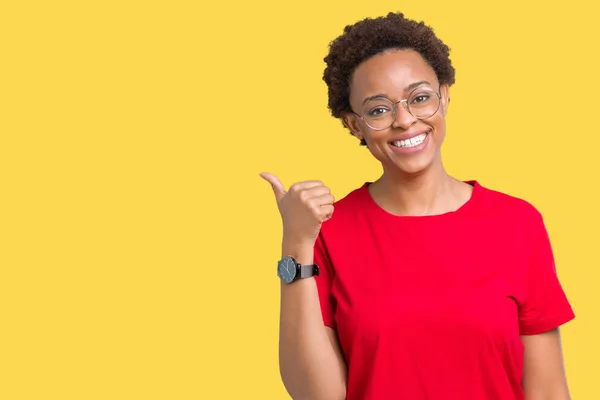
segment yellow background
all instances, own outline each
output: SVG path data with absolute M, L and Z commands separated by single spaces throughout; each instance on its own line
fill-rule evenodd
M 288 399 L 279 378 L 277 360 L 279 285 L 274 268 L 280 255 L 280 222 L 270 187 L 257 176 L 262 170 L 276 173 L 286 185 L 303 179 L 321 178 L 339 199 L 366 180 L 377 179 L 380 165 L 328 113 L 322 73 L 328 42 L 341 33 L 345 24 L 397 10 L 430 24 L 451 48 L 458 81 L 452 90 L 444 157 L 449 173 L 529 200 L 543 212 L 553 242 L 560 277 L 578 318 L 563 328 L 565 356 L 573 399 L 599 399 L 598 366 L 600 351 L 597 322 L 599 262 L 598 125 L 598 7 L 582 0 L 561 3 L 510 1 L 496 3 L 436 0 L 427 2 L 357 1 L 266 2 L 223 1 L 40 1 L 0 1 L 0 399 Z

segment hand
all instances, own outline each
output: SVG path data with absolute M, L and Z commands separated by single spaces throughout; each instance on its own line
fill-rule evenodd
M 286 191 L 283 185 L 276 176 L 268 173 L 261 173 L 260 176 L 271 184 L 283 222 L 284 241 L 289 241 L 295 243 L 309 243 L 313 245 L 317 238 L 323 222 L 331 218 L 334 210 L 333 204 L 335 200 L 328 187 L 319 181 L 307 181 L 295 183 Z

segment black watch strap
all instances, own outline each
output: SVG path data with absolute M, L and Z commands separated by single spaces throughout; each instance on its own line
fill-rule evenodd
M 299 272 L 300 272 L 299 277 L 300 279 L 315 276 L 319 276 L 319 267 L 315 264 L 311 265 L 300 265 Z

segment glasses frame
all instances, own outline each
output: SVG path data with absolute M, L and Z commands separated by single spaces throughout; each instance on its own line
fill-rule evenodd
M 433 88 L 427 87 L 426 88 L 420 87 L 416 88 L 410 92 L 407 98 L 395 102 L 385 97 L 381 97 L 392 103 L 392 111 L 393 119 L 391 123 L 386 127 L 382 128 L 374 128 L 365 120 L 364 115 L 364 111 L 362 116 L 358 114 L 351 109 L 349 110 L 364 122 L 370 128 L 375 131 L 379 131 L 387 129 L 395 123 L 398 114 L 397 109 L 397 105 L 401 103 L 405 103 L 404 107 L 412 116 L 419 120 L 423 120 L 428 119 L 435 115 L 438 112 L 441 105 L 441 94 L 439 93 L 441 90 L 441 84 L 437 93 Z M 424 89 L 433 92 L 438 98 L 438 105 L 436 109 L 430 116 L 426 117 L 418 117 L 413 114 L 408 103 L 408 99 L 411 98 L 412 94 L 416 91 Z

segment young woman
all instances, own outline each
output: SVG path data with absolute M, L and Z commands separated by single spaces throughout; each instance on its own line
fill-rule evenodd
M 280 368 L 285 387 L 294 399 L 517 400 L 567 400 L 569 396 L 563 365 L 558 327 L 575 317 L 556 275 L 550 242 L 540 213 L 526 201 L 483 187 L 476 180 L 464 182 L 447 175 L 441 157 L 450 87 L 455 81 L 448 48 L 428 26 L 391 13 L 385 17 L 364 20 L 348 27 L 330 46 L 324 78 L 328 86 L 330 110 L 382 165 L 383 173 L 376 181 L 364 183 L 336 203 L 328 188 L 320 181 L 298 182 L 287 190 L 275 176 L 263 172 L 262 177 L 271 183 L 283 221 L 283 257 L 277 268 L 281 283 Z

